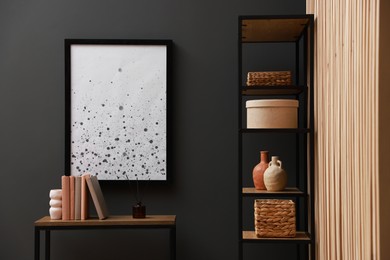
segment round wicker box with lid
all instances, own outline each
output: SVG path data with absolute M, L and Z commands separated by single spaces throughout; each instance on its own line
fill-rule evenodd
M 263 99 L 261 100 L 250 100 L 246 102 L 247 114 L 247 128 L 297 128 L 298 122 L 297 113 L 299 104 L 298 100 L 292 99 Z

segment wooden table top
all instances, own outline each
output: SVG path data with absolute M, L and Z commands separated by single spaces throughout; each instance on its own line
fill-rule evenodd
M 130 215 L 113 215 L 115 216 L 110 216 L 106 219 L 100 220 L 97 218 L 90 218 L 86 220 L 51 220 L 50 216 L 46 216 L 34 222 L 35 227 L 63 227 L 86 226 L 163 226 L 172 226 L 176 225 L 176 215 L 148 215 L 144 218 L 134 218 Z

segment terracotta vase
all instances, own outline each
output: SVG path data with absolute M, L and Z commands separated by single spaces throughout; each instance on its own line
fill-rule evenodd
M 264 173 L 264 183 L 266 187 L 267 190 L 272 191 L 279 191 L 284 190 L 287 184 L 287 174 L 282 168 L 282 162 L 280 161 L 278 156 L 272 156 L 272 159 L 267 169 Z
M 269 163 L 268 155 L 268 151 L 261 151 L 260 154 L 260 163 L 258 164 L 254 167 L 252 175 L 253 175 L 253 180 L 255 188 L 255 189 L 260 190 L 265 190 L 266 188 L 264 182 L 264 173 L 268 167 L 268 161 Z

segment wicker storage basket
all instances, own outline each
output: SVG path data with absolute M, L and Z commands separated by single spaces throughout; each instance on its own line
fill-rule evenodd
M 255 232 L 257 237 L 296 237 L 296 224 L 295 203 L 291 200 L 269 199 L 257 199 L 254 204 L 255 216 Z
M 247 79 L 247 85 L 250 86 L 283 86 L 292 85 L 292 78 L 291 71 L 269 71 L 267 72 L 248 72 Z

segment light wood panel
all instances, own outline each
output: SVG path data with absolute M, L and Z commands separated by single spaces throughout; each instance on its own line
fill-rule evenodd
M 316 140 L 315 144 L 316 154 L 315 178 L 316 202 L 316 222 L 317 260 L 337 259 L 379 259 L 378 244 L 378 183 L 378 102 L 378 32 L 379 0 L 356 1 L 352 0 L 341 1 L 335 0 L 307 0 L 307 12 L 315 14 L 315 82 L 317 89 L 315 96 L 315 122 Z

